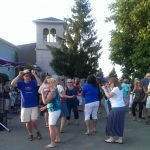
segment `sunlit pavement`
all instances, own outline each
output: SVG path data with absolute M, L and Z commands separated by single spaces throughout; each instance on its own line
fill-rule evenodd
M 150 125 L 148 125 L 144 124 L 145 120 L 141 122 L 135 121 L 133 121 L 131 116 L 127 113 L 126 115 L 126 119 L 124 137 L 124 143 L 122 144 L 110 143 L 112 144 L 106 143 L 104 141 L 106 137 L 105 134 L 105 127 L 106 119 L 104 110 L 102 109 L 100 114 L 98 114 L 99 119 L 98 122 L 97 129 L 97 133 L 95 133 L 89 136 L 85 135 L 84 134 L 85 130 L 85 126 L 83 116 L 83 112 L 80 112 L 80 123 L 81 124 L 77 125 L 73 123 L 70 125 L 66 126 L 65 131 L 65 133 L 61 133 L 61 143 L 57 144 L 57 147 L 56 147 L 52 149 L 61 150 L 150 150 Z M 0 131 L 0 150 L 46 150 L 45 146 L 50 143 L 48 128 L 46 128 L 44 122 L 44 118 L 41 116 L 39 117 L 40 127 L 43 139 L 42 137 L 41 141 L 34 138 L 33 142 L 28 140 L 28 135 L 24 127 L 24 124 L 20 123 L 20 120 L 19 115 L 12 115 L 8 114 L 11 119 L 8 119 L 8 127 L 13 131 L 9 132 L 5 131 Z M 53 148 L 48 148 L 51 149 Z

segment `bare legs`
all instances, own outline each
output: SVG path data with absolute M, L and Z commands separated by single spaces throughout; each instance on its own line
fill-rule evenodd
M 55 146 L 55 143 L 60 142 L 60 138 L 58 129 L 56 125 L 49 125 L 49 129 L 51 141 L 51 145 L 54 146 Z
M 36 130 L 38 140 L 39 139 L 41 139 L 41 135 L 38 127 L 38 123 L 37 120 L 32 120 L 32 121 L 25 123 L 25 125 L 29 135 L 29 140 L 33 141 L 31 140 L 33 140 L 32 127 Z
M 61 119 L 60 132 L 63 133 L 64 132 L 64 128 L 66 121 L 66 117 L 63 117 L 62 115 Z
M 86 120 L 85 122 L 87 130 L 85 134 L 89 135 L 90 134 L 93 132 L 96 132 L 96 129 L 97 119 L 92 119 L 94 120 Z

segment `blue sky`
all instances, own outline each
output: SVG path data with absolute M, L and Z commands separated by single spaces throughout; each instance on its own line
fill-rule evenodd
M 0 37 L 4 39 L 13 44 L 18 45 L 30 43 L 35 42 L 36 40 L 35 24 L 32 21 L 37 19 L 50 17 L 54 17 L 59 19 L 63 19 L 65 17 L 69 17 L 71 14 L 71 8 L 74 1 L 72 0 L 1 0 L 0 13 L 1 22 L 0 27 Z M 110 31 L 114 28 L 114 24 L 112 23 L 105 23 L 105 18 L 110 15 L 110 13 L 108 9 L 108 4 L 115 0 L 90 0 L 91 4 L 91 6 L 93 9 L 92 13 L 93 15 L 96 19 L 97 20 L 95 28 L 97 32 L 98 39 L 102 39 L 102 49 L 103 53 L 100 60 L 99 61 L 99 65 L 102 69 L 104 73 L 106 77 L 112 69 L 112 65 L 110 61 L 109 59 L 108 61 L 109 51 Z M 115 66 L 118 76 L 120 76 L 121 75 L 119 66 Z

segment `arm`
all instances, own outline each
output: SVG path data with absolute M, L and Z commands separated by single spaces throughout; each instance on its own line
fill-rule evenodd
M 21 78 L 23 73 L 21 72 L 23 71 L 20 71 L 17 77 L 16 77 L 12 80 L 11 84 L 13 87 L 17 87 L 17 81 Z
M 43 111 L 47 109 L 47 106 L 44 106 L 40 108 L 40 111 Z
M 31 72 L 32 74 L 35 78 L 39 86 L 43 83 L 42 82 L 41 80 L 37 75 L 35 71 L 36 70 L 32 70 Z
M 65 91 L 61 91 L 62 97 L 65 98 L 74 98 L 74 96 L 70 96 L 66 95 Z
M 45 94 L 46 96 L 46 94 L 44 90 L 43 89 L 41 95 L 42 93 L 42 100 L 44 104 L 46 104 L 53 99 L 56 95 L 54 91 L 49 92 L 49 93 L 46 98 Z
M 113 97 L 115 94 L 116 93 L 111 92 L 107 92 L 106 87 L 104 86 L 102 86 L 102 88 L 104 91 L 105 95 L 109 98 Z

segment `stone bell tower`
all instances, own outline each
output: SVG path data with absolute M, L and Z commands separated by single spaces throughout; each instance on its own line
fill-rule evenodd
M 56 74 L 50 65 L 51 62 L 53 58 L 52 57 L 51 51 L 47 48 L 47 45 L 58 47 L 60 47 L 60 45 L 57 39 L 57 37 L 63 37 L 64 29 L 64 21 L 56 18 L 50 17 L 51 18 L 38 19 L 33 21 L 36 25 L 36 60 L 36 65 L 40 67 L 42 70 L 42 71 L 51 75 L 55 75 Z

